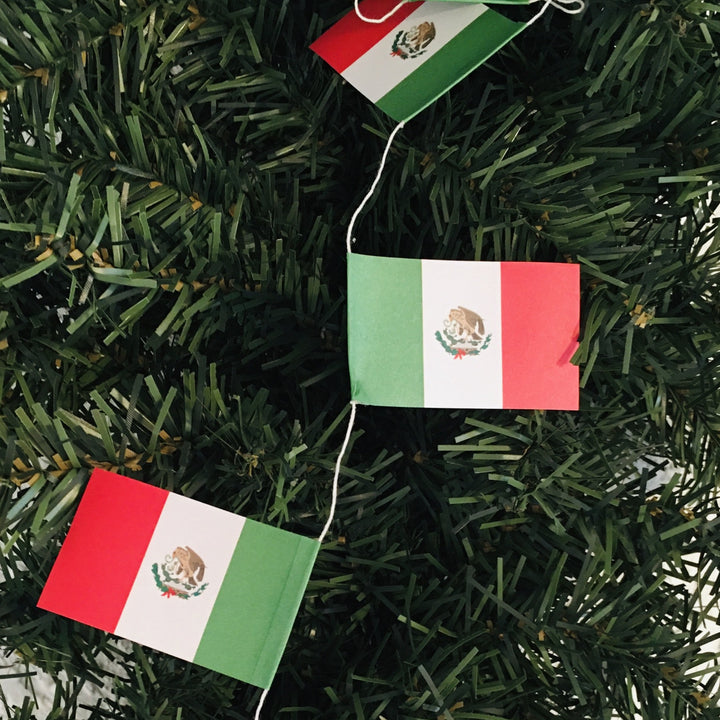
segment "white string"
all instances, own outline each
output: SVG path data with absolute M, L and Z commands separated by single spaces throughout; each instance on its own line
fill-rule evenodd
M 550 5 L 568 14 L 578 14 L 584 11 L 586 6 L 585 0 L 545 0 L 546 6 Z M 363 15 L 359 8 L 359 0 L 354 0 L 354 7 L 356 15 L 363 21 L 368 23 L 379 24 L 384 22 L 397 12 L 401 6 L 405 4 L 406 0 L 402 0 L 390 11 L 380 18 L 371 18 Z M 532 24 L 539 16 L 539 15 L 526 24 Z M 532 3 L 539 2 L 543 0 L 529 0 Z M 546 8 L 541 11 L 544 12 Z
M 351 254 L 353 241 L 352 232 L 357 218 L 362 210 L 373 194 L 380 180 L 391 145 L 397 132 L 404 126 L 405 122 L 403 121 L 398 124 L 389 137 L 375 178 L 369 190 L 352 215 L 348 228 L 346 239 L 347 252 Z M 569 14 L 577 14 L 585 10 L 585 0 L 544 0 L 544 4 L 541 10 L 526 23 L 526 27 L 536 22 L 545 12 L 551 6 Z M 383 22 L 398 10 L 400 6 L 404 4 L 405 0 L 403 0 L 384 16 L 378 19 L 367 18 L 361 14 L 358 4 L 359 0 L 354 0 L 355 12 L 364 22 L 379 23 Z M 542 0 L 530 0 L 531 4 Z
M 321 544 L 333 521 L 337 502 L 339 477 L 342 460 L 348 446 L 355 420 L 356 410 L 356 402 L 351 401 L 351 413 L 345 438 L 340 450 L 336 463 L 333 482 L 331 507 L 327 521 L 322 531 L 318 537 L 318 542 Z
M 400 129 L 404 127 L 405 122 L 403 121 L 398 124 L 389 137 L 375 178 L 369 190 L 355 211 L 349 223 L 346 239 L 347 252 L 352 253 L 351 243 L 355 240 L 352 237 L 352 230 L 359 214 L 372 196 L 379 182 L 391 146 L 395 136 Z
M 585 10 L 586 6 L 585 0 L 550 0 L 551 4 L 556 8 L 568 14 L 577 14 L 581 13 Z
M 553 3 L 553 0 L 545 0 L 544 4 L 541 10 L 525 24 L 526 29 L 528 27 L 537 21 Z M 537 0 L 530 0 L 535 2 L 539 0 Z
M 338 493 L 339 475 L 341 467 L 342 459 L 347 449 L 355 421 L 356 411 L 356 402 L 351 401 L 351 411 L 346 434 L 337 459 L 335 468 L 332 491 L 332 500 L 329 515 L 326 523 L 322 531 L 318 537 L 318 542 L 321 544 L 334 519 L 335 510 L 337 502 Z M 260 697 L 254 716 L 254 720 L 260 720 L 261 711 L 269 692 L 269 688 L 264 689 Z
M 359 8 L 359 0 L 354 0 L 354 6 L 356 15 L 365 22 L 370 23 L 379 24 L 387 20 L 405 4 L 405 0 L 401 0 L 393 9 L 381 18 L 370 18 L 363 15 Z
M 335 468 L 332 491 L 332 500 L 329 515 L 326 523 L 322 531 L 318 537 L 318 542 L 321 544 L 334 519 L 335 510 L 337 502 L 339 479 L 339 475 L 341 467 L 342 459 L 347 449 L 355 421 L 356 411 L 356 402 L 351 401 L 351 411 L 346 434 L 337 459 Z M 261 711 L 269 692 L 269 687 L 264 689 L 260 697 L 254 716 L 254 720 L 260 720 Z
M 544 13 L 548 6 L 552 6 L 568 14 L 578 14 L 584 11 L 586 6 L 585 0 L 544 0 L 545 4 L 542 11 L 530 20 L 526 25 L 531 25 Z M 368 23 L 379 24 L 384 22 L 397 12 L 401 6 L 405 4 L 406 0 L 402 0 L 391 10 L 383 16 L 379 18 L 371 18 L 363 15 L 359 8 L 359 0 L 354 0 L 354 7 L 356 15 L 363 21 Z M 535 3 L 543 0 L 530 0 L 530 3 Z
M 540 13 L 530 20 L 527 24 L 528 26 L 534 22 L 544 13 L 548 6 L 552 6 L 568 14 L 578 14 L 584 11 L 586 7 L 586 3 L 585 0 L 544 0 L 545 5 Z M 534 3 L 542 0 L 530 0 L 530 3 Z
M 255 714 L 254 720 L 260 720 L 260 713 L 269 691 L 269 687 L 262 692 Z

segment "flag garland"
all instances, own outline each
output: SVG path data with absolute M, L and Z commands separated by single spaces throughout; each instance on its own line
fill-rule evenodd
M 321 543 L 332 522 L 341 463 L 349 442 L 357 403 L 409 407 L 578 409 L 578 368 L 569 362 L 577 344 L 579 317 L 579 266 L 556 263 L 490 263 L 371 257 L 348 253 L 348 335 L 352 409 L 345 440 L 336 463 L 331 514 L 318 540 L 302 537 L 101 469 L 94 471 L 37 606 L 265 688 L 256 718 L 275 674 Z M 351 12 L 310 47 L 382 110 L 402 124 L 416 115 L 531 24 L 513 22 L 476 0 L 412 0 L 397 7 L 395 0 L 363 0 L 363 12 L 380 16 L 396 9 L 384 23 L 367 23 Z M 485 0 L 526 5 L 533 0 Z M 583 0 L 556 0 L 564 6 L 576 2 L 582 11 Z

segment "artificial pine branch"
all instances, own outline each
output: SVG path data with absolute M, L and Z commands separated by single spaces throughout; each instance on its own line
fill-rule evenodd
M 720 26 L 710 6 L 697 0 L 663 0 L 642 4 L 605 0 L 572 19 L 553 11 L 405 127 L 395 144 L 376 196 L 357 228 L 362 252 L 428 258 L 575 261 L 582 269 L 581 412 L 565 413 L 362 408 L 342 479 L 336 524 L 319 559 L 264 714 L 289 718 L 644 718 L 717 717 L 717 677 L 700 669 L 718 662 L 702 623 L 716 613 L 698 600 L 717 586 L 718 350 L 718 241 L 713 216 L 718 206 L 720 79 L 714 47 Z M 349 5 L 339 0 L 200 3 L 6 0 L 0 7 L 0 216 L 1 574 L 1 640 L 11 657 L 33 663 L 56 679 L 53 713 L 75 715 L 81 688 L 110 680 L 112 692 L 85 709 L 91 718 L 243 718 L 252 714 L 257 689 L 35 609 L 35 603 L 91 469 L 102 466 L 303 534 L 317 535 L 328 511 L 330 478 L 347 413 L 344 228 L 367 185 L 392 124 L 306 49 Z M 40 717 L 30 699 L 7 717 Z

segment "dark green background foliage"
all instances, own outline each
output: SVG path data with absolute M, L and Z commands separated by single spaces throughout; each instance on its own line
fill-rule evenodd
M 575 719 L 716 717 L 717 680 L 698 671 L 710 648 L 702 623 L 716 608 L 697 605 L 696 585 L 715 593 L 718 558 L 716 480 L 720 453 L 718 239 L 710 219 L 720 196 L 720 81 L 717 6 L 697 0 L 591 1 L 585 14 L 570 18 L 554 10 L 400 131 L 375 198 L 357 226 L 357 249 L 370 254 L 453 259 L 576 261 L 582 273 L 580 413 L 361 408 L 343 473 L 336 521 L 319 559 L 262 717 L 363 719 Z M 349 0 L 168 3 L 163 0 L 3 0 L 0 9 L 0 85 L 0 390 L 2 577 L 0 643 L 57 678 L 54 718 L 75 717 L 80 687 L 110 679 L 114 695 L 89 710 L 93 718 L 248 718 L 257 704 L 259 690 L 141 647 L 118 648 L 110 636 L 34 608 L 91 468 L 103 466 L 299 533 L 317 535 L 329 511 L 332 470 L 347 422 L 345 229 L 375 170 L 392 123 L 307 49 L 308 44 L 350 7 Z M 33 718 L 30 700 L 7 717 Z M 669 461 L 681 469 L 655 490 Z M 120 664 L 114 676 L 98 666 L 110 658 Z

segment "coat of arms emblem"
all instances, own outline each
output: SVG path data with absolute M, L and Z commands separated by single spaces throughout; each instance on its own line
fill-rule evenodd
M 205 564 L 198 554 L 188 546 L 183 547 L 179 546 L 170 554 L 166 555 L 162 563 L 153 563 L 152 572 L 157 586 L 162 592 L 163 597 L 178 597 L 182 599 L 186 599 L 200 595 L 208 586 L 207 582 L 201 584 L 205 573 Z
M 435 337 L 445 350 L 456 359 L 461 359 L 467 355 L 477 355 L 489 346 L 491 339 L 491 334 L 486 334 L 483 320 L 477 313 L 459 306 L 450 310 L 447 318 L 443 323 L 443 330 L 436 331 Z
M 405 59 L 417 57 L 425 53 L 428 46 L 436 36 L 436 31 L 434 23 L 425 21 L 407 30 L 400 30 L 395 37 L 392 46 L 392 56 L 399 57 L 404 60 Z

